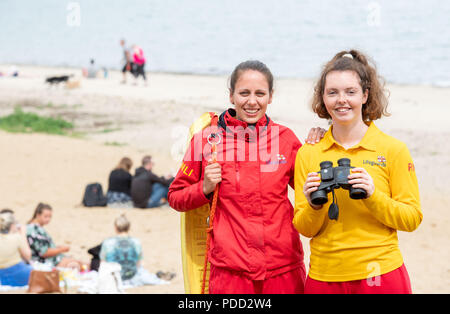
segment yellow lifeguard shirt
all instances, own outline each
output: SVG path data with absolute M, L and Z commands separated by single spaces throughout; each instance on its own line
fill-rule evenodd
M 332 135 L 332 126 L 327 132 L 322 140 L 316 145 L 305 144 L 298 150 L 295 168 L 295 207 L 293 223 L 296 229 L 303 235 L 311 238 L 310 245 L 311 251 L 309 276 L 315 280 L 331 282 L 337 282 L 366 279 L 387 273 L 401 266 L 403 261 L 398 245 L 397 230 L 412 232 L 418 227 L 423 217 L 420 206 L 419 191 L 414 165 L 407 146 L 402 142 L 381 132 L 372 121 L 367 131 L 360 143 L 350 148 L 346 149 L 336 142 Z M 374 182 L 375 191 L 369 198 L 362 200 L 354 200 L 350 198 L 349 191 L 341 188 L 335 190 L 339 212 L 338 220 L 329 220 L 328 209 L 332 201 L 332 193 L 328 193 L 328 202 L 319 210 L 315 210 L 310 206 L 303 193 L 303 187 L 309 172 L 319 172 L 321 161 L 332 161 L 335 168 L 339 158 L 350 158 L 352 167 L 361 167 L 368 171 Z

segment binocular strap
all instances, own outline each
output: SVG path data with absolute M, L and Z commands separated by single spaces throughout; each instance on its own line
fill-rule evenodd
M 339 208 L 337 202 L 337 198 L 336 198 L 334 189 L 332 189 L 333 201 L 329 208 L 328 214 L 329 218 L 329 219 L 333 220 L 337 220 L 339 215 Z

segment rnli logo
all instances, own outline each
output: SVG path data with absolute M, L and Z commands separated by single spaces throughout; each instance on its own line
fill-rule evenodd
M 286 164 L 287 162 L 286 157 L 282 154 L 277 154 L 277 156 L 276 160 L 270 160 L 265 163 L 267 164 Z
M 384 156 L 380 155 L 378 156 L 377 157 L 377 161 L 364 160 L 363 163 L 363 164 L 367 164 L 371 166 L 375 166 L 376 165 L 382 167 L 386 167 L 386 158 Z
M 383 156 L 378 156 L 377 159 L 379 163 L 386 163 L 386 158 Z
M 181 167 L 180 170 L 183 174 L 188 176 L 190 177 L 193 172 L 193 169 L 191 169 L 183 162 Z

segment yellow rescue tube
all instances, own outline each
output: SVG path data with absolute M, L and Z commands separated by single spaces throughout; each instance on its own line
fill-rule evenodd
M 203 277 L 203 271 L 205 259 L 206 240 L 207 236 L 206 230 L 208 226 L 207 220 L 210 212 L 210 205 L 207 204 L 196 209 L 181 213 L 181 236 L 182 258 L 184 280 L 185 292 L 189 294 L 200 294 Z M 199 132 L 210 125 L 211 121 L 211 117 L 210 113 L 204 113 L 201 117 L 192 124 L 189 131 L 188 146 L 195 133 Z M 207 273 L 205 287 L 205 294 L 209 292 L 208 286 L 209 270 L 210 266 L 208 262 Z

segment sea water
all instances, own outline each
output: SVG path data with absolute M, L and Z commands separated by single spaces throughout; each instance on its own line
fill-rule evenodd
M 371 1 L 357 0 L 184 0 L 80 0 L 76 1 L 56 0 L 0 0 L 0 63 L 87 67 L 91 58 L 95 59 L 97 66 L 120 70 L 123 53 L 118 41 L 124 37 L 128 46 L 136 44 L 142 47 L 147 60 L 146 71 L 210 74 L 229 74 L 239 62 L 250 59 L 258 59 L 266 63 L 277 77 L 313 78 L 318 75 L 323 64 L 340 50 L 354 48 L 364 51 L 376 61 L 379 71 L 389 82 L 409 84 L 427 84 L 450 87 L 450 1 L 426 0 L 375 0 Z

